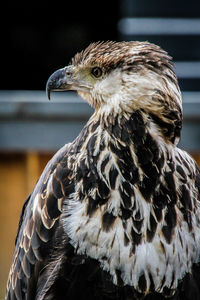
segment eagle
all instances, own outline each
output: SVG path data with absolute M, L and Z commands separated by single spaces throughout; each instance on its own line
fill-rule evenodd
M 152 300 L 177 299 L 186 300 L 200 300 L 200 172 L 193 158 L 186 152 L 177 147 L 182 125 L 182 108 L 181 95 L 171 57 L 157 45 L 147 42 L 117 42 L 109 41 L 91 43 L 85 50 L 76 54 L 69 65 L 54 72 L 48 79 L 46 88 L 49 99 L 51 91 L 63 91 L 74 90 L 94 108 L 94 112 L 78 136 L 74 141 L 63 146 L 53 157 L 46 166 L 33 191 L 24 204 L 20 218 L 13 259 L 8 279 L 6 300 L 42 300 L 61 299 L 134 300 L 139 299 Z

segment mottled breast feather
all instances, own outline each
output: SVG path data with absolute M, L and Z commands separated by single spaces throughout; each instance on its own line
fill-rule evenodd
M 103 270 L 107 271 L 112 277 L 113 283 L 133 286 L 137 292 L 147 294 L 153 291 L 167 295 L 168 293 L 173 295 L 180 281 L 186 274 L 191 272 L 193 263 L 198 262 L 199 252 L 198 246 L 200 235 L 198 208 L 199 194 L 196 182 L 199 172 L 192 159 L 187 153 L 171 145 L 166 146 L 155 134 L 145 113 L 136 111 L 129 116 L 116 116 L 109 125 L 99 126 L 92 130 L 93 124 L 90 128 L 92 134 L 88 135 L 84 147 L 87 151 L 80 153 L 76 169 L 76 192 L 73 198 L 64 203 L 64 215 L 63 222 L 65 230 L 78 254 L 88 256 L 99 261 Z

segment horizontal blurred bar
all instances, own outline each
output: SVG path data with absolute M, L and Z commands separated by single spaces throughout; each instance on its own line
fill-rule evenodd
M 141 18 L 122 18 L 118 23 L 118 29 L 121 34 L 126 35 L 200 35 L 200 18 L 191 19 L 185 18 Z
M 39 119 L 42 117 L 46 119 L 51 119 L 76 120 L 87 120 L 91 114 L 93 110 L 90 106 L 75 93 L 71 92 L 59 93 L 51 93 L 51 101 L 49 101 L 44 91 L 0 91 L 0 118 L 5 117 L 14 117 L 24 119 L 30 118 Z
M 0 151 L 55 151 L 66 143 L 73 141 L 86 123 L 93 111 L 90 106 L 74 93 L 56 93 L 52 94 L 52 101 L 48 102 L 45 92 L 39 91 L 0 91 Z M 200 92 L 183 92 L 183 126 L 181 143 L 181 147 L 188 150 L 196 151 L 200 151 Z
M 199 78 L 200 80 L 200 61 L 195 61 L 191 62 L 187 61 L 181 61 L 179 62 L 175 62 L 175 64 L 176 70 L 175 68 L 176 73 L 179 78 Z M 200 81 L 199 83 L 199 90 L 200 88 Z

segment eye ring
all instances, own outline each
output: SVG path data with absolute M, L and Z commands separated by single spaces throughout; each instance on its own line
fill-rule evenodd
M 98 67 L 94 67 L 93 69 L 92 67 L 91 73 L 94 77 L 99 78 L 102 76 L 102 69 Z

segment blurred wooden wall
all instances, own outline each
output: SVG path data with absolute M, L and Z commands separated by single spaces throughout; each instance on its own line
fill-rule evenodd
M 33 152 L 25 154 L 19 154 L 9 153 L 11 154 L 0 153 L 0 299 L 3 299 L 5 295 L 5 291 L 6 283 L 11 262 L 14 249 L 14 243 L 18 225 L 20 213 L 24 202 L 26 198 L 32 190 L 45 165 L 52 156 L 52 154 L 41 154 Z
M 49 159 L 52 157 L 53 153 L 49 154 L 45 154 L 33 152 L 23 154 L 19 154 L 9 153 L 11 154 L 0 153 L 0 299 L 4 299 L 6 283 L 11 262 L 14 249 L 14 243 L 18 225 L 20 213 L 24 202 L 26 198 L 32 190 L 37 180 Z M 192 154 L 200 166 L 200 153 Z

